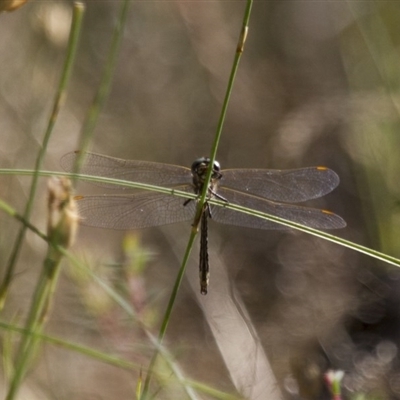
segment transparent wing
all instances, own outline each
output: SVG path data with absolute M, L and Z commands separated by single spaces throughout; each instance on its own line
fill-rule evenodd
M 142 192 L 137 194 L 127 195 L 77 196 L 76 200 L 82 224 L 95 227 L 107 228 L 124 230 L 144 228 L 163 225 L 185 221 L 194 219 L 195 214 L 196 202 L 193 200 L 184 206 L 185 198 L 157 193 Z M 189 185 L 184 187 L 178 187 L 175 189 L 194 192 Z
M 315 229 L 336 229 L 345 227 L 346 223 L 341 217 L 328 211 L 316 209 L 294 205 L 277 203 L 264 199 L 225 188 L 220 188 L 217 193 L 227 199 L 229 203 L 235 204 L 239 205 L 287 219 L 293 222 L 299 223 Z M 250 215 L 227 209 L 222 206 L 212 206 L 212 219 L 220 223 L 259 229 L 290 229 L 282 225 Z
M 300 202 L 321 197 L 332 191 L 339 183 L 339 176 L 333 171 L 324 167 L 311 167 L 291 170 L 244 169 L 233 169 L 223 170 L 220 185 L 226 187 L 269 199 L 274 201 L 293 202 Z
M 177 185 L 190 183 L 192 180 L 191 172 L 189 168 L 167 164 L 143 161 L 127 160 L 86 152 L 85 159 L 80 173 L 89 175 L 120 179 L 136 182 L 163 186 L 164 185 Z M 78 155 L 78 152 L 71 152 L 63 156 L 60 162 L 63 169 L 69 172 L 73 171 L 73 166 Z M 124 188 L 116 185 L 106 184 L 98 184 L 98 185 L 115 189 L 118 188 Z

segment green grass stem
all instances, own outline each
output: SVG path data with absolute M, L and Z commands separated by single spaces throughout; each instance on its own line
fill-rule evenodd
M 84 5 L 81 3 L 74 3 L 73 10 L 73 14 L 67 52 L 58 88 L 52 110 L 44 136 L 43 141 L 36 160 L 34 172 L 29 192 L 28 199 L 23 216 L 25 220 L 29 220 L 31 215 L 33 205 L 38 183 L 39 174 L 47 149 L 48 144 L 57 118 L 61 107 L 65 102 L 67 86 L 70 78 L 72 69 L 74 62 L 80 34 L 84 11 Z M 5 276 L 0 286 L 0 310 L 3 309 L 9 286 L 13 277 L 15 268 L 25 235 L 26 230 L 26 226 L 22 225 L 15 242 L 9 259 L 7 263 Z
M 130 4 L 130 0 L 124 0 L 121 4 L 115 27 L 113 33 L 110 47 L 100 81 L 98 89 L 91 106 L 88 111 L 82 128 L 78 145 L 79 150 L 81 150 L 76 160 L 73 171 L 77 173 L 79 172 L 85 157 L 85 153 L 89 146 L 100 113 L 103 108 L 109 93 L 119 52 L 121 42 Z M 73 182 L 75 181 L 75 177 L 73 177 Z
M 158 337 L 160 345 L 164 338 L 168 325 L 174 304 L 186 269 L 187 263 L 191 253 L 198 230 L 198 226 L 208 194 L 208 189 L 211 177 L 221 135 L 234 82 L 238 68 L 240 59 L 243 52 L 248 30 L 248 26 L 253 0 L 248 0 L 245 11 L 241 30 L 228 83 L 213 144 L 211 148 L 210 163 L 208 169 L 207 175 L 202 192 L 198 199 L 196 215 L 182 262 L 164 316 Z M 146 399 L 149 393 L 149 388 L 152 375 L 158 353 L 157 348 L 149 364 L 148 373 L 145 380 L 143 391 L 142 398 Z

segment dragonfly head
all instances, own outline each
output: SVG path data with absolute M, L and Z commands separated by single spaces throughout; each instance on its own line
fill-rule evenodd
M 210 159 L 203 157 L 194 161 L 191 167 L 191 170 L 193 178 L 193 184 L 195 189 L 195 193 L 199 194 L 201 192 L 206 179 L 208 166 L 210 165 Z M 211 191 L 215 190 L 218 181 L 222 178 L 222 174 L 220 172 L 220 165 L 216 160 L 214 163 L 211 177 L 210 188 Z
M 206 177 L 208 167 L 210 163 L 210 159 L 208 158 L 203 157 L 194 161 L 191 167 L 192 174 L 194 178 L 200 182 L 204 182 L 204 181 Z M 211 179 L 214 180 L 219 179 L 223 176 L 220 173 L 220 166 L 219 162 L 215 161 L 213 167 L 213 169 Z

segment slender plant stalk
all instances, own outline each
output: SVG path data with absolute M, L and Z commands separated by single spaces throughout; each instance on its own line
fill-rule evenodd
M 254 0 L 248 0 L 244 16 L 240 35 L 237 46 L 234 60 L 231 71 L 225 96 L 223 103 L 214 141 L 211 148 L 210 162 L 207 175 L 199 202 L 196 218 L 200 221 L 200 217 L 208 192 L 208 186 L 211 180 L 211 177 L 221 135 L 226 115 L 231 94 L 233 89 L 233 85 L 237 72 L 239 64 L 244 48 L 248 32 L 248 27 L 253 1 Z
M 136 183 L 136 182 L 103 177 L 83 174 L 77 174 L 76 177 L 81 180 L 93 183 L 104 183 L 124 186 L 128 188 L 148 190 L 166 194 L 175 195 L 187 199 L 197 199 L 197 196 L 193 193 L 182 191 L 176 189 L 142 183 Z M 6 169 L 0 168 L 0 175 L 31 176 L 34 174 L 34 170 L 22 169 Z M 43 177 L 50 177 L 56 175 L 60 177 L 72 178 L 76 175 L 74 173 L 53 171 L 40 170 L 39 175 Z
M 172 311 L 186 268 L 189 257 L 191 253 L 198 230 L 198 226 L 204 207 L 208 193 L 208 189 L 212 173 L 218 147 L 232 90 L 240 59 L 244 49 L 244 45 L 247 37 L 248 26 L 253 0 L 248 0 L 243 20 L 242 27 L 234 59 L 221 112 L 214 141 L 211 150 L 210 162 L 206 178 L 201 195 L 199 197 L 196 214 L 191 232 L 179 272 L 176 279 L 168 304 L 161 326 L 158 337 L 160 345 L 164 338 L 168 325 Z M 148 395 L 150 382 L 153 372 L 154 366 L 158 356 L 158 350 L 156 349 L 150 362 L 143 390 L 142 399 L 146 399 Z
M 38 154 L 35 165 L 35 172 L 33 175 L 27 204 L 23 215 L 25 220 L 29 220 L 31 215 L 38 182 L 39 174 L 47 149 L 48 144 L 57 118 L 61 107 L 64 104 L 66 96 L 66 90 L 70 77 L 74 62 L 80 34 L 84 11 L 84 5 L 81 3 L 74 3 L 73 10 L 73 15 L 66 57 L 56 96 L 51 114 L 41 147 Z M 22 224 L 7 264 L 5 276 L 0 287 L 0 311 L 4 306 L 5 301 L 10 283 L 14 274 L 15 266 L 19 256 L 26 230 L 26 226 Z
M 130 2 L 130 0 L 124 0 L 120 8 L 119 15 L 117 19 L 112 38 L 110 47 L 100 82 L 99 87 L 92 104 L 87 113 L 81 132 L 78 147 L 80 151 L 75 163 L 73 171 L 74 173 L 78 173 L 80 171 L 86 151 L 92 138 L 95 127 L 100 113 L 105 103 L 107 97 L 109 93 L 116 64 L 123 33 L 127 18 Z M 76 181 L 75 177 L 73 177 L 73 181 Z
M 53 177 L 49 180 L 48 187 L 49 191 L 48 212 L 48 235 L 49 245 L 43 268 L 36 287 L 26 323 L 26 331 L 39 333 L 43 331 L 44 326 L 48 316 L 59 274 L 63 253 L 58 250 L 59 246 L 68 247 L 72 242 L 74 238 L 78 221 L 77 209 L 74 201 L 71 195 L 71 182 L 66 178 L 57 178 Z M 7 396 L 5 400 L 14 400 L 16 396 L 22 381 L 36 353 L 37 345 L 39 341 L 35 335 L 24 335 L 21 340 L 18 351 L 15 363 L 15 368 Z
M 213 204 L 268 220 L 314 236 L 348 248 L 376 259 L 390 264 L 395 266 L 400 267 L 400 259 L 358 244 L 331 234 L 321 231 L 269 214 L 230 203 L 222 202 L 218 200 L 212 199 L 207 202 Z M 128 188 L 135 188 L 148 190 L 177 196 L 188 199 L 195 199 L 195 195 L 185 192 L 173 189 L 138 183 L 116 179 L 90 176 L 91 175 L 78 174 L 79 179 L 91 182 L 107 183 L 108 184 L 112 183 L 119 186 L 125 186 Z M 30 170 L 0 169 L 0 174 L 9 175 L 33 175 L 34 171 Z M 17 219 L 25 223 L 23 217 L 15 214 L 14 210 L 8 205 L 0 200 L 0 208 Z M 41 170 L 39 176 L 51 176 L 55 174 L 69 177 L 73 174 Z M 35 230 L 36 228 L 29 224 L 29 227 Z
M 67 349 L 80 354 L 85 355 L 99 361 L 124 369 L 133 371 L 140 370 L 141 366 L 130 361 L 122 359 L 118 357 L 104 353 L 92 348 L 75 343 L 53 336 L 27 330 L 24 328 L 20 327 L 0 321 L 0 328 L 6 330 L 25 335 L 30 335 L 34 336 L 41 341 L 58 346 L 64 349 Z
M 60 269 L 61 253 L 56 250 L 54 246 L 50 245 L 48 252 L 35 294 L 30 313 L 27 322 L 27 330 L 40 333 L 43 328 L 45 319 L 49 311 L 51 300 L 56 284 Z M 56 118 L 65 98 L 65 90 L 71 70 L 72 62 L 75 56 L 80 29 L 83 13 L 83 6 L 76 7 L 74 9 L 74 16 L 71 31 L 66 63 L 62 77 L 59 90 L 41 149 L 39 153 L 29 199 L 23 219 L 28 220 L 31 212 L 39 174 L 42 163 Z M 120 15 L 115 29 L 109 54 L 99 89 L 89 112 L 82 131 L 81 140 L 81 147 L 87 147 L 94 129 L 95 123 L 109 91 L 110 84 L 116 62 L 120 42 L 127 15 L 129 0 L 125 0 L 121 7 Z M 14 376 L 6 400 L 14 399 L 26 371 L 34 354 L 37 341 L 30 334 L 23 338 L 19 349 Z M 27 226 L 23 224 L 14 250 L 10 259 L 10 263 L 3 286 L 0 290 L 0 302 L 4 303 L 5 295 L 13 274 L 14 267 Z M 76 172 L 79 167 L 79 161 L 75 167 Z M 56 237 L 51 241 L 57 243 Z
M 53 279 L 58 275 L 58 265 L 53 265 L 50 263 L 48 258 L 46 258 L 45 267 L 42 272 L 37 286 L 35 292 L 31 308 L 26 325 L 26 330 L 31 332 L 40 333 L 43 327 L 43 320 L 44 310 L 48 307 Z M 11 400 L 15 399 L 19 388 L 23 378 L 34 356 L 37 343 L 37 339 L 34 335 L 25 334 L 22 339 L 15 364 L 15 371 L 5 400 Z

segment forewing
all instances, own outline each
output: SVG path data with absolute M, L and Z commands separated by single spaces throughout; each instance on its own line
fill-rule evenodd
M 341 217 L 328 211 L 305 207 L 294 205 L 277 203 L 254 196 L 245 194 L 232 190 L 224 188 L 219 188 L 218 194 L 226 198 L 228 202 L 290 220 L 290 221 L 302 224 L 315 229 L 336 229 L 345 227 L 346 223 Z M 228 209 L 222 206 L 212 206 L 212 219 L 221 223 L 259 229 L 288 229 L 288 227 L 263 219 L 236 211 Z
M 233 169 L 223 170 L 220 185 L 226 187 L 269 199 L 274 201 L 291 202 L 300 202 L 321 197 L 332 191 L 339 183 L 339 176 L 333 171 L 324 167 L 309 167 L 300 169 L 286 170 L 246 169 Z
M 84 163 L 80 171 L 81 173 L 89 175 L 126 180 L 134 182 L 165 186 L 184 184 L 190 183 L 192 181 L 190 169 L 184 167 L 167 164 L 143 161 L 127 160 L 87 152 L 85 154 Z M 69 172 L 72 172 L 75 161 L 78 156 L 78 152 L 71 152 L 63 156 L 60 161 L 63 169 Z M 123 186 L 101 183 L 100 186 L 112 188 L 123 188 Z
M 77 196 L 77 204 L 82 224 L 95 227 L 123 230 L 137 229 L 163 225 L 185 221 L 194 219 L 195 213 L 196 202 L 192 200 L 184 206 L 185 199 L 181 197 L 156 193 L 143 192 L 137 194 L 127 195 Z M 178 187 L 179 190 L 185 190 L 185 187 Z M 192 190 L 188 185 L 187 191 Z

